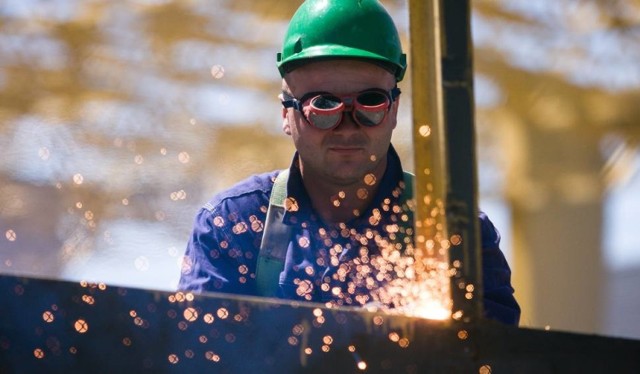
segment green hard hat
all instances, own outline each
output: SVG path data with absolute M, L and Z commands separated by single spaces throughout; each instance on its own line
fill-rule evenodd
M 378 0 L 306 0 L 293 15 L 284 39 L 282 52 L 277 54 L 277 65 L 281 76 L 308 62 L 324 59 L 344 58 L 349 59 L 363 59 L 384 67 L 394 75 L 397 81 L 402 80 L 406 69 L 406 56 L 402 51 L 399 35 L 392 18 Z

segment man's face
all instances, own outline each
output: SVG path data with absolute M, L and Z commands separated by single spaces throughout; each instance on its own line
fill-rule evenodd
M 386 155 L 396 123 L 398 99 L 392 105 L 384 121 L 375 127 L 366 127 L 355 123 L 350 113 L 344 112 L 341 123 L 333 129 L 327 130 L 318 129 L 309 124 L 300 111 L 293 109 L 283 109 L 283 131 L 291 136 L 300 156 L 302 172 L 305 178 L 321 178 L 326 182 L 338 185 L 346 185 L 361 182 L 365 175 L 372 173 L 380 176 L 386 166 Z M 328 92 L 338 96 L 355 93 L 371 88 L 378 88 L 389 92 L 395 85 L 395 79 L 393 75 L 382 68 L 366 62 L 351 60 L 320 61 L 305 65 L 287 74 L 283 81 L 283 90 L 298 99 L 311 92 Z

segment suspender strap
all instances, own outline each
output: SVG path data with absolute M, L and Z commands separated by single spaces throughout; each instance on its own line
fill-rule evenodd
M 290 170 L 286 169 L 279 173 L 274 183 L 272 190 L 265 224 L 257 262 L 256 277 L 258 296 L 273 297 L 277 296 L 279 288 L 279 278 L 280 274 L 284 268 L 285 259 L 292 233 L 292 228 L 283 222 L 285 200 L 287 195 L 287 184 Z M 414 175 L 408 172 L 404 171 L 403 177 L 405 186 L 401 200 L 403 202 L 413 197 L 413 185 Z
M 284 205 L 287 193 L 287 183 L 290 170 L 286 169 L 279 173 L 274 183 L 272 190 L 257 263 L 256 276 L 258 296 L 275 297 L 279 288 L 279 276 L 284 268 L 285 258 L 292 232 L 291 227 L 283 222 L 283 217 L 285 212 Z
M 414 177 L 415 175 L 407 171 L 403 171 L 403 179 L 405 186 L 402 195 L 400 199 L 403 203 L 412 198 L 413 198 L 413 193 Z

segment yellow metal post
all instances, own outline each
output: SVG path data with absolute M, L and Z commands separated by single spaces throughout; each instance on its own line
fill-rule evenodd
M 415 243 L 416 273 L 425 277 L 433 276 L 446 277 L 449 260 L 446 251 L 441 245 L 442 239 L 448 237 L 444 209 L 446 193 L 446 182 L 444 176 L 446 172 L 444 153 L 444 121 L 443 114 L 439 24 L 438 3 L 433 1 L 411 0 L 409 4 L 410 28 L 410 59 L 412 90 L 413 138 L 415 177 L 414 193 L 416 204 L 414 216 L 415 226 Z M 441 301 L 447 309 L 451 309 L 449 283 L 444 281 L 440 288 L 431 291 L 431 296 Z M 437 270 L 438 264 L 442 270 Z
M 410 56 L 413 99 L 413 141 L 414 149 L 416 210 L 415 214 L 416 234 L 416 258 L 418 266 L 431 273 L 438 270 L 433 267 L 434 262 L 448 264 L 448 273 L 451 277 L 448 293 L 451 299 L 452 318 L 467 321 L 478 320 L 482 315 L 482 298 L 477 199 L 477 190 L 473 117 L 473 96 L 469 5 L 468 1 L 409 0 L 411 52 Z

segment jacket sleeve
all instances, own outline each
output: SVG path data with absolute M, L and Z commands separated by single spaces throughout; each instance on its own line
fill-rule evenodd
M 481 234 L 483 283 L 484 291 L 484 311 L 485 317 L 511 325 L 518 325 L 520 317 L 521 310 L 513 294 L 514 290 L 511 284 L 511 270 L 500 248 L 500 234 L 484 212 L 480 212 L 480 228 Z
M 181 274 L 178 286 L 178 290 L 197 292 L 220 292 L 240 294 L 252 294 L 253 280 L 248 281 L 252 265 L 246 263 L 246 257 L 241 249 L 242 245 L 237 236 L 232 234 L 228 222 L 225 222 L 224 215 L 216 214 L 214 210 L 203 208 L 196 215 L 191 236 L 187 245 L 181 268 Z

